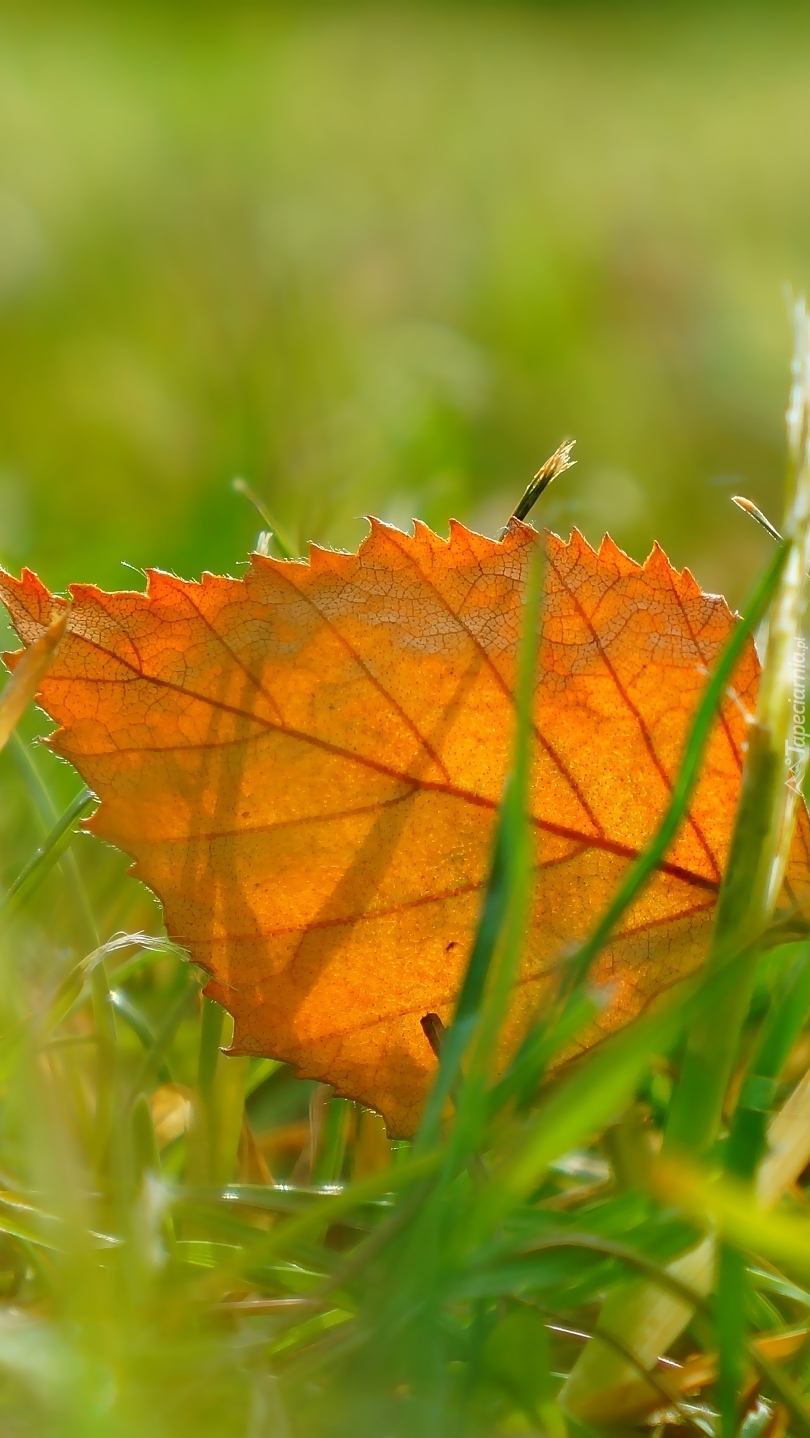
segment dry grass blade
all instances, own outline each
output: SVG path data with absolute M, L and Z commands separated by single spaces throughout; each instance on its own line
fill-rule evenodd
M 755 520 L 776 542 L 782 542 L 782 536 L 776 528 L 767 518 L 761 510 L 750 500 L 743 496 L 732 496 L 732 503 Z
M 67 624 L 67 610 L 57 617 L 36 641 L 30 645 L 17 665 L 0 698 L 0 751 L 6 745 L 28 706 L 34 698 L 41 682 L 50 666 L 65 632 Z
M 562 442 L 552 455 L 544 462 L 527 487 L 513 513 L 512 518 L 524 520 L 540 497 L 556 477 L 577 463 L 570 457 L 575 441 L 570 439 Z

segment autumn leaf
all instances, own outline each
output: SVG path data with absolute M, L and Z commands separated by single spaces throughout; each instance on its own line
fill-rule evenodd
M 452 524 L 448 543 L 417 523 L 413 538 L 375 520 L 356 556 L 312 547 L 307 564 L 254 556 L 243 580 L 204 575 L 201 584 L 150 571 L 146 595 L 74 585 L 67 632 L 40 690 L 42 707 L 62 726 L 52 741 L 102 799 L 89 828 L 133 856 L 137 873 L 162 899 L 169 933 L 212 975 L 207 991 L 235 1016 L 234 1052 L 277 1057 L 382 1112 L 393 1135 L 413 1132 L 436 1062 L 420 1021 L 429 1012 L 449 1022 L 476 924 L 513 734 L 515 658 L 529 554 L 539 536 L 516 520 L 499 543 Z M 576 531 L 568 543 L 548 534 L 543 626 L 534 715 L 535 737 L 531 806 L 535 847 L 535 882 L 526 955 L 504 1043 L 512 1047 L 559 974 L 567 950 L 586 935 L 665 810 L 689 723 L 710 667 L 735 621 L 722 598 L 703 594 L 688 571 L 676 572 L 658 546 L 640 567 L 606 538 L 597 554 Z M 586 1042 L 624 1023 L 704 958 L 733 822 L 749 713 L 753 713 L 759 664 L 749 643 L 711 737 L 700 781 L 675 843 L 597 962 L 595 978 L 613 981 L 613 999 Z M 0 575 L 0 593 L 26 646 L 36 642 L 67 606 L 27 571 L 20 581 Z M 810 907 L 808 816 L 801 812 L 783 903 Z

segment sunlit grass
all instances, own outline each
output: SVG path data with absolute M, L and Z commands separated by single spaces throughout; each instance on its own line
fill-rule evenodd
M 306 538 L 353 544 L 364 508 L 401 523 L 415 511 L 440 528 L 452 512 L 494 534 L 537 463 L 569 429 L 579 435 L 578 466 L 550 491 L 542 518 L 563 531 L 579 521 L 597 541 L 606 526 L 638 554 L 656 537 L 704 583 L 751 595 L 742 625 L 708 686 L 663 828 L 567 971 L 568 981 L 507 1072 L 494 1081 L 486 1062 L 522 931 L 525 859 L 521 801 L 527 763 L 526 698 L 475 954 L 455 1024 L 441 1043 L 441 1082 L 415 1142 L 389 1142 L 380 1118 L 270 1060 L 225 1057 L 231 1020 L 201 993 L 204 978 L 165 937 L 158 906 L 114 852 L 77 829 L 94 801 L 36 739 L 43 721 L 30 711 L 0 758 L 0 1434 L 45 1438 L 488 1438 L 515 1432 L 562 1438 L 604 1429 L 772 1438 L 810 1434 L 810 1211 L 808 1207 L 810 948 L 805 938 L 740 952 L 739 933 L 711 966 L 577 1066 L 555 1073 L 554 1061 L 606 1000 L 588 984 L 588 966 L 672 837 L 700 767 L 702 741 L 740 644 L 774 596 L 784 556 L 727 504 L 741 486 L 776 518 L 783 345 L 778 327 L 779 284 L 807 264 L 807 89 L 801 16 L 604 13 L 597 7 L 262 7 L 212 7 L 190 28 L 186 8 L 9 7 L 0 29 L 0 559 L 43 567 L 46 578 L 141 584 L 119 561 L 232 569 L 259 523 L 232 477 L 259 491 L 283 548 L 299 553 Z M 733 916 L 744 928 L 753 911 L 752 847 L 744 840 Z M 775 831 L 758 856 L 775 862 Z
M 4 1432 L 37 1435 L 242 1435 L 246 1438 L 457 1435 L 626 1433 L 685 1424 L 710 1435 L 809 1434 L 810 1222 L 800 1176 L 809 1155 L 806 1087 L 810 944 L 760 936 L 768 917 L 753 888 L 728 887 L 735 921 L 750 903 L 755 927 L 718 928 L 714 960 L 633 1024 L 557 1074 L 553 1063 L 603 1000 L 589 985 L 589 965 L 655 865 L 687 809 L 710 724 L 742 646 L 768 609 L 799 622 L 806 523 L 799 504 L 704 692 L 666 816 L 594 934 L 571 958 L 555 999 L 502 1076 L 489 1065 L 522 942 L 530 878 L 524 813 L 537 634 L 526 620 L 512 769 L 501 810 L 476 942 L 452 1027 L 436 1039 L 440 1074 L 414 1142 L 389 1142 L 380 1118 L 267 1060 L 225 1056 L 230 1019 L 200 992 L 205 979 L 161 933 L 157 908 L 109 850 L 75 831 L 92 798 L 32 738 L 31 716 L 0 756 L 8 896 L 0 911 L 0 1419 Z M 683 1101 L 705 1016 L 728 1029 L 728 1043 L 703 1058 L 705 1084 L 718 1086 L 723 1117 Z M 768 667 L 761 705 L 789 702 L 782 659 Z M 782 1107 L 779 1148 L 767 1150 L 767 1111 Z M 744 826 L 729 871 L 757 856 Z M 528 617 L 537 619 L 538 574 L 529 583 Z M 777 844 L 765 825 L 757 841 L 765 860 Z M 722 1240 L 719 1286 L 713 1278 L 715 1234 Z M 754 764 L 754 803 L 767 802 Z

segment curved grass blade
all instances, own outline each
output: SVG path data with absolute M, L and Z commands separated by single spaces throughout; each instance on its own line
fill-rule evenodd
M 182 992 L 167 1012 L 159 1028 L 155 1033 L 151 1046 L 145 1055 L 140 1068 L 133 1082 L 128 1109 L 137 1101 L 138 1095 L 146 1089 L 165 1061 L 167 1054 L 179 1025 L 205 982 L 205 977 L 197 973 L 190 973 Z
M 783 1373 L 773 1361 L 768 1358 L 755 1342 L 748 1345 L 748 1355 L 758 1373 L 787 1411 L 795 1426 L 796 1434 L 804 1438 L 810 1438 L 810 1412 L 803 1398 L 787 1375 Z
M 788 551 L 785 544 L 778 549 L 754 589 L 739 622 L 721 654 L 694 717 L 666 813 L 648 847 L 633 864 L 594 931 L 567 962 L 560 997 L 549 1015 L 529 1032 L 496 1091 L 501 1103 L 518 1092 L 525 1102 L 540 1085 L 547 1061 L 570 1035 L 572 1010 L 583 1006 L 582 989 L 591 966 L 624 913 L 635 900 L 669 848 L 685 815 L 700 773 L 703 756 L 716 713 L 744 647 L 768 607 L 781 577 Z
M 245 1083 L 245 1099 L 255 1092 L 266 1080 L 283 1067 L 283 1061 L 264 1058 L 258 1058 L 252 1061 Z
M 156 1034 L 141 1011 L 129 998 L 125 992 L 118 988 L 112 988 L 109 993 L 109 1001 L 115 1011 L 135 1034 L 143 1046 L 148 1052 L 152 1050 L 156 1042 Z M 158 1070 L 158 1078 L 161 1083 L 169 1083 L 173 1080 L 165 1060 Z
M 610 989 L 589 989 L 581 983 L 573 993 L 570 1001 L 554 1025 L 538 1024 L 529 1032 L 509 1068 L 493 1089 L 490 1096 L 490 1112 L 494 1114 L 513 1097 L 518 1110 L 525 1108 L 533 1099 L 546 1068 L 556 1054 L 570 1042 L 606 1007 L 610 997 Z
M 493 1048 L 505 1011 L 524 936 L 530 889 L 529 842 L 526 805 L 530 771 L 532 703 L 534 688 L 540 602 L 541 556 L 536 547 L 529 568 L 516 698 L 516 724 L 512 772 L 508 775 L 496 825 L 492 860 L 477 930 L 453 1020 L 442 1041 L 438 1074 L 427 1103 L 414 1146 L 415 1153 L 423 1153 L 438 1141 L 443 1111 L 458 1082 L 464 1059 L 475 1040 L 475 1047 L 469 1079 L 476 1095 L 461 1099 L 454 1134 L 454 1152 L 470 1151 L 462 1133 L 477 1112 L 483 1116 L 484 1106 L 479 1100 L 479 1091 L 486 1082 Z M 498 944 L 504 938 L 500 960 L 489 983 Z
M 751 1181 L 766 1146 L 767 1124 L 774 1101 L 779 1077 L 810 1010 L 810 942 L 802 946 L 780 1000 L 774 1004 L 741 1088 L 724 1157 L 725 1172 L 744 1181 Z M 722 1242 L 719 1253 L 717 1296 L 717 1340 L 720 1359 L 718 1398 L 724 1433 L 733 1434 L 737 1419 L 738 1393 L 742 1382 L 743 1359 L 746 1348 L 746 1296 L 749 1281 L 744 1256 L 736 1247 Z
M 703 1295 L 654 1260 L 639 1252 L 623 1242 L 580 1231 L 571 1231 L 532 1241 L 520 1249 L 520 1253 L 531 1253 L 562 1248 L 579 1248 L 613 1258 L 651 1279 L 660 1287 L 671 1292 L 677 1298 L 709 1317 L 711 1310 Z
M 39 822 L 46 837 L 58 819 L 59 814 L 48 787 L 33 757 L 29 746 L 22 739 L 18 731 L 12 736 L 11 747 L 17 766 L 37 814 Z M 60 859 L 60 867 L 72 890 L 77 911 L 85 928 L 88 941 L 92 948 L 98 948 L 100 940 L 94 912 L 73 850 L 67 847 Z
M 117 934 L 103 944 L 99 945 L 70 969 L 62 979 L 51 1003 L 49 1027 L 54 1028 L 73 1017 L 92 996 L 91 983 L 92 973 L 98 965 L 114 954 L 124 949 L 136 947 L 139 951 L 115 970 L 113 976 L 116 986 L 120 987 L 132 977 L 164 957 L 171 956 L 184 963 L 188 963 L 188 954 L 167 938 L 137 932 Z M 76 986 L 82 984 L 77 994 Z
M 717 908 L 717 917 L 707 968 L 721 967 L 729 957 L 761 936 L 773 913 L 782 885 L 796 820 L 808 747 L 793 744 L 796 645 L 800 641 L 807 602 L 810 559 L 810 322 L 803 299 L 794 308 L 796 339 L 792 368 L 794 377 L 787 416 L 789 473 L 787 514 L 784 526 L 784 566 L 769 621 L 767 649 L 744 765 L 740 798 Z M 706 1151 L 717 1135 L 726 1091 L 753 984 L 753 960 L 727 1012 L 707 1012 L 688 1039 L 679 1082 L 672 1101 L 666 1136 L 666 1146 L 694 1152 Z
M 773 1006 L 741 1087 L 724 1156 L 725 1172 L 743 1180 L 751 1180 L 765 1150 L 767 1126 L 773 1107 L 780 1076 L 793 1046 L 802 1031 L 810 1010 L 810 942 L 803 944 L 781 996 Z
M 705 1005 L 730 993 L 747 955 L 742 955 L 723 970 L 709 977 L 699 972 L 673 987 L 665 1001 L 604 1041 L 578 1061 L 517 1132 L 512 1144 L 493 1173 L 491 1182 L 471 1206 L 467 1225 L 456 1239 L 460 1246 L 476 1245 L 537 1186 L 551 1161 L 578 1145 L 586 1135 L 596 1132 L 631 1098 L 653 1055 L 663 1052 L 688 1022 L 693 1020 Z
M 14 881 L 0 904 L 0 916 L 7 917 L 16 912 L 22 903 L 33 893 L 73 839 L 75 832 L 74 826 L 78 820 L 96 800 L 96 796 L 87 788 L 83 788 L 60 817 L 45 840 Z
M 669 848 L 685 815 L 700 773 L 704 752 L 718 708 L 746 643 L 766 611 L 775 592 L 789 553 L 789 547 L 784 543 L 778 548 L 757 584 L 740 619 L 718 660 L 694 717 L 679 770 L 673 785 L 670 803 L 655 835 L 645 851 L 630 869 L 602 918 L 588 939 L 570 959 L 568 989 L 582 981 L 594 959 L 604 946 L 616 924 L 636 897 Z
M 499 847 L 504 868 L 504 879 L 500 942 L 496 944 L 489 982 L 483 993 L 467 1071 L 458 1097 L 456 1117 L 448 1147 L 447 1166 L 449 1174 L 476 1150 L 488 1115 L 486 1094 L 493 1078 L 493 1059 L 518 972 L 528 924 L 533 880 L 531 842 L 527 804 L 530 783 L 532 750 L 532 713 L 535 688 L 541 600 L 541 573 L 540 552 L 538 548 L 532 558 L 527 584 L 522 641 L 518 661 L 516 693 L 516 719 L 512 773 L 504 796 Z
M 52 662 L 67 627 L 68 615 L 67 609 L 53 621 L 43 634 L 23 651 L 0 697 L 0 751 L 4 748 L 29 705 L 35 697 L 41 682 Z
M 441 1159 L 440 1153 L 435 1152 L 418 1156 L 410 1157 L 400 1164 L 356 1182 L 336 1193 L 326 1192 L 303 1213 L 272 1230 L 270 1234 L 262 1237 L 260 1251 L 262 1261 L 308 1240 L 356 1209 L 385 1195 L 392 1195 L 430 1178 L 437 1172 Z M 268 1202 L 272 1201 L 275 1190 L 267 1188 Z
M 242 477 L 235 477 L 232 481 L 232 489 L 246 498 L 255 508 L 266 525 L 267 545 L 274 543 L 281 558 L 288 560 L 294 560 L 295 556 L 291 542 L 284 532 L 279 530 L 277 523 L 260 497 Z

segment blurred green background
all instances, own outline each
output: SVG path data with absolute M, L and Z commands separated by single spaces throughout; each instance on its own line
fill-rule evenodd
M 548 495 L 541 517 L 564 534 L 577 522 L 594 541 L 607 529 L 638 559 L 657 537 L 675 560 L 738 602 L 769 543 L 728 501 L 740 489 L 779 519 L 790 333 L 783 287 L 810 280 L 810 24 L 801 8 L 464 4 L 83 6 L 66 2 L 0 8 L 0 559 L 10 567 L 29 562 L 55 587 L 77 578 L 123 588 L 141 582 L 120 565 L 156 564 L 193 577 L 204 567 L 237 572 L 259 525 L 229 482 L 241 473 L 298 538 L 355 547 L 368 511 L 402 525 L 417 514 L 442 531 L 451 515 L 494 534 L 539 463 L 566 433 L 577 437 L 578 467 Z

